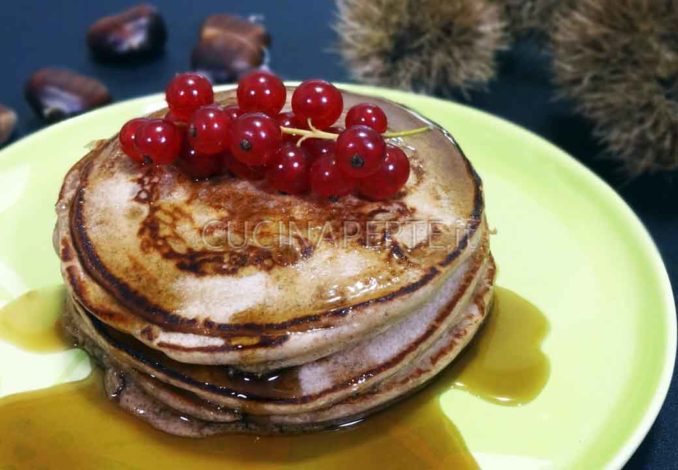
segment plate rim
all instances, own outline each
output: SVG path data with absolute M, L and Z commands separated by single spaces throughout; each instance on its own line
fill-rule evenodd
M 646 227 L 634 211 L 608 183 L 580 161 L 555 144 L 536 133 L 518 124 L 501 117 L 465 104 L 427 95 L 389 88 L 341 82 L 336 82 L 338 87 L 368 95 L 384 96 L 388 99 L 396 101 L 398 96 L 407 96 L 439 105 L 461 108 L 465 112 L 476 114 L 487 120 L 495 122 L 520 134 L 526 135 L 552 150 L 549 154 L 549 158 L 555 158 L 578 173 L 577 176 L 585 179 L 605 195 L 609 202 L 615 205 L 643 245 L 643 251 L 661 283 L 660 288 L 663 293 L 664 308 L 662 312 L 668 327 L 665 331 L 666 346 L 663 357 L 664 362 L 657 386 L 643 413 L 642 418 L 618 449 L 613 458 L 605 464 L 605 468 L 622 468 L 630 459 L 647 435 L 659 414 L 667 396 L 673 376 L 677 351 L 678 321 L 676 317 L 676 305 L 670 280 L 666 266 L 654 240 Z M 47 137 L 52 133 L 59 132 L 66 126 L 75 126 L 97 114 L 111 112 L 136 103 L 147 108 L 147 113 L 157 108 L 156 103 L 163 104 L 164 94 L 160 92 L 131 98 L 102 107 L 41 129 L 12 142 L 0 150 L 0 162 L 7 153 L 19 152 L 25 146 L 31 145 L 32 140 Z M 214 91 L 219 92 L 235 88 L 236 84 L 216 85 Z M 287 85 L 296 86 L 300 81 L 284 81 Z

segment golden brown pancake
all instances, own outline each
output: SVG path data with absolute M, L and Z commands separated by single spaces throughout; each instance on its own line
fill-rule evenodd
M 328 428 L 361 419 L 419 388 L 449 363 L 470 340 L 486 315 L 496 269 L 490 252 L 481 181 L 449 133 L 410 110 L 384 100 L 344 93 L 345 108 L 362 101 L 377 103 L 388 115 L 390 128 L 395 131 L 431 126 L 431 130 L 399 141 L 413 164 L 411 176 L 401 193 L 389 201 L 371 202 L 351 195 L 334 201 L 275 193 L 263 182 L 253 182 L 225 175 L 202 181 L 192 180 L 174 166 L 137 165 L 122 153 L 116 138 L 103 141 L 66 174 L 57 206 L 58 219 L 54 239 L 68 291 L 66 322 L 71 335 L 106 368 L 106 389 L 121 406 L 158 428 L 177 435 L 204 436 L 222 432 L 297 432 Z M 233 90 L 216 96 L 223 105 L 235 102 Z

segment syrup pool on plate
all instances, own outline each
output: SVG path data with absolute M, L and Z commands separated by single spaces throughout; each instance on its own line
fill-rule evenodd
M 65 290 L 63 286 L 53 286 L 38 290 L 30 291 L 2 308 L 0 315 L 0 340 L 8 342 L 22 349 L 37 352 L 51 352 L 69 349 L 71 345 L 61 327 L 60 317 L 63 310 Z
M 426 387 L 403 401 L 359 423 L 332 431 L 292 436 L 259 437 L 248 435 L 225 435 L 203 439 L 178 438 L 155 430 L 139 419 L 126 413 L 105 397 L 99 369 L 84 381 L 60 385 L 47 389 L 0 398 L 0 468 L 116 468 L 130 464 L 136 467 L 198 468 L 281 468 L 301 465 L 322 468 L 345 468 L 350 465 L 390 468 L 477 468 L 477 464 L 452 421 L 441 411 L 439 397 L 453 387 L 461 388 L 495 403 L 514 405 L 526 403 L 538 396 L 548 378 L 549 364 L 540 347 L 548 328 L 544 316 L 528 302 L 507 289 L 496 288 L 493 310 L 485 325 L 457 363 L 444 371 Z M 50 288 L 26 294 L 0 310 L 0 338 L 25 349 L 41 352 L 65 349 L 69 344 L 59 331 L 58 315 L 63 301 L 63 288 Z
M 455 372 L 454 386 L 468 391 L 473 394 L 492 402 L 507 405 L 520 405 L 530 402 L 539 394 L 547 382 L 550 371 L 549 361 L 539 348 L 548 331 L 548 322 L 541 312 L 532 304 L 517 294 L 505 288 L 495 287 L 492 312 L 479 334 L 478 340 L 469 345 L 452 365 Z

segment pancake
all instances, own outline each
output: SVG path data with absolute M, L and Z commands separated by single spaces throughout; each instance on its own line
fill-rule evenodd
M 68 291 L 65 324 L 72 337 L 104 367 L 106 391 L 119 405 L 157 428 L 173 434 L 196 437 L 226 432 L 281 433 L 315 431 L 355 422 L 416 391 L 454 359 L 480 327 L 490 304 L 495 274 L 480 179 L 449 133 L 417 114 L 390 102 L 344 92 L 345 108 L 364 101 L 377 104 L 388 114 L 391 131 L 430 126 L 430 130 L 398 142 L 408 155 L 413 171 L 402 192 L 389 201 L 373 202 L 349 195 L 334 201 L 275 193 L 265 184 L 222 175 L 201 182 L 189 178 L 175 166 L 137 165 L 122 153 L 116 137 L 100 142 L 67 173 L 59 197 L 54 241 Z M 229 91 L 216 96 L 223 105 L 235 102 L 235 92 Z
M 103 322 L 180 362 L 206 364 L 232 364 L 244 370 L 263 372 L 311 362 L 378 335 L 410 315 L 438 293 L 455 271 L 477 251 L 488 231 L 483 220 L 482 188 L 479 179 L 451 136 L 435 125 L 432 131 L 406 138 L 413 171 L 402 195 L 392 201 L 370 202 L 352 196 L 333 202 L 273 193 L 261 184 L 225 177 L 195 183 L 172 167 L 139 166 L 121 153 L 116 138 L 103 142 L 68 173 L 57 205 L 58 221 L 55 237 L 69 291 L 85 309 Z M 374 102 L 386 110 L 392 130 L 432 125 L 422 117 L 390 102 L 344 92 L 345 107 L 360 101 Z M 361 232 L 348 237 L 330 236 L 347 229 L 346 221 Z M 256 241 L 247 233 L 247 225 L 260 227 Z M 233 91 L 217 96 L 222 103 L 234 101 Z M 232 239 L 247 242 L 236 247 Z M 379 220 L 370 232 L 367 225 Z
M 231 367 L 220 366 L 189 365 L 174 361 L 130 338 L 117 332 L 94 318 L 76 304 L 74 308 L 81 318 L 81 327 L 105 353 L 121 364 L 169 384 L 189 391 L 216 405 L 254 414 L 289 414 L 305 412 L 328 406 L 349 396 L 367 389 L 395 374 L 424 352 L 448 329 L 457 323 L 479 289 L 484 289 L 488 277 L 492 278 L 490 260 L 477 256 L 480 268 L 460 273 L 459 286 L 448 301 L 445 295 L 428 303 L 426 308 L 394 326 L 375 339 L 371 339 L 316 361 L 261 376 L 243 373 Z
M 251 415 L 241 410 L 232 410 L 218 406 L 192 393 L 159 381 L 156 377 L 141 373 L 118 362 L 113 355 L 106 354 L 99 346 L 99 341 L 90 335 L 92 331 L 75 310 L 69 309 L 67 318 L 71 330 L 88 351 L 104 363 L 107 372 L 106 385 L 110 397 L 118 402 L 120 406 L 145 420 L 155 427 L 169 433 L 183 436 L 200 437 L 227 432 L 248 432 L 263 434 L 306 432 L 332 428 L 360 420 L 418 389 L 450 363 L 471 339 L 486 316 L 491 298 L 494 267 L 492 263 L 457 323 L 447 328 L 428 349 L 396 374 L 365 391 L 355 394 L 329 407 L 309 412 L 267 415 Z

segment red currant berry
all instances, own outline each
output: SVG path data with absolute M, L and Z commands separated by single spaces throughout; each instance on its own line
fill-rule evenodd
M 184 144 L 177 166 L 183 171 L 191 177 L 195 179 L 205 179 L 220 173 L 222 168 L 222 163 L 221 158 L 217 155 L 204 155 L 200 154 L 193 148 Z
M 230 150 L 234 157 L 244 163 L 250 166 L 258 166 L 267 164 L 271 159 L 282 142 L 282 135 L 280 127 L 276 121 L 270 117 L 262 113 L 248 113 L 244 114 L 234 121 L 231 127 L 230 142 Z
M 158 164 L 168 164 L 176 160 L 180 153 L 183 141 L 183 135 L 179 128 L 172 123 L 162 119 L 152 119 L 140 126 L 137 130 L 134 138 L 137 149 L 142 156 L 144 160 L 149 159 Z
M 281 127 L 293 128 L 300 129 L 306 129 L 306 125 L 300 120 L 291 112 L 284 112 L 277 115 L 276 120 Z M 296 142 L 302 137 L 298 135 L 288 134 L 283 134 L 284 141 L 289 142 Z
M 194 113 L 190 121 L 188 129 L 188 137 L 191 145 L 198 153 L 208 155 L 219 153 L 227 149 L 229 145 L 229 140 L 230 128 L 232 121 L 230 117 L 219 105 L 214 104 L 201 107 Z
M 229 152 L 225 152 L 220 155 L 223 166 L 233 175 L 243 179 L 252 180 L 260 180 L 264 178 L 266 173 L 266 166 L 248 166 L 233 157 L 233 155 Z
M 339 168 L 337 164 L 336 159 L 331 156 L 325 156 L 318 159 L 312 164 L 309 175 L 311 191 L 316 195 L 320 197 L 330 197 L 332 198 L 344 196 L 351 193 L 355 189 L 356 185 L 355 180 L 345 175 Z
M 314 161 L 319 158 L 330 155 L 330 156 L 334 156 L 336 146 L 336 142 L 329 139 L 310 138 L 303 141 L 301 145 L 307 152 L 310 159 Z
M 143 155 L 138 150 L 135 143 L 135 134 L 139 127 L 147 123 L 150 120 L 146 118 L 135 118 L 124 124 L 119 133 L 118 139 L 123 152 L 132 159 L 140 163 L 144 162 Z
M 189 72 L 176 75 L 170 82 L 166 89 L 166 100 L 170 109 L 178 120 L 187 121 L 191 116 L 199 107 L 213 103 L 213 92 L 212 85 L 208 79 L 202 75 L 197 73 Z
M 391 145 L 387 145 L 386 154 L 384 161 L 380 169 L 375 173 L 358 181 L 358 188 L 361 195 L 373 200 L 385 200 L 395 195 L 406 183 L 409 177 L 410 171 L 410 165 L 409 160 L 405 153 L 398 147 Z
M 301 83 L 296 89 L 293 94 L 291 103 L 293 111 L 299 118 L 306 122 L 310 119 L 314 127 L 321 129 L 325 129 L 333 125 L 340 116 L 343 109 L 343 100 L 341 92 L 333 85 L 323 80 L 308 80 Z
M 293 112 L 283 112 L 276 115 L 276 120 L 281 127 L 299 128 L 299 126 L 303 125 L 303 122 L 296 117 Z
M 358 125 L 347 129 L 340 134 L 337 140 L 336 147 L 336 154 L 337 162 L 341 170 L 348 176 L 355 178 L 362 178 L 374 173 L 380 168 L 384 159 L 386 149 L 386 145 L 382 136 L 374 130 L 364 125 Z
M 239 80 L 237 90 L 237 96 L 239 107 L 245 112 L 261 112 L 270 116 L 274 116 L 279 113 L 285 103 L 286 97 L 286 89 L 282 81 L 275 75 L 266 71 L 255 71 L 246 75 Z
M 292 143 L 286 143 L 276 153 L 268 168 L 266 176 L 270 185 L 281 192 L 289 194 L 301 194 L 307 191 L 309 186 L 309 172 L 310 162 L 305 150 Z
M 366 103 L 360 103 L 350 108 L 345 118 L 345 124 L 347 128 L 357 125 L 365 125 L 380 133 L 386 132 L 388 124 L 386 115 L 382 109 L 378 106 Z
M 223 108 L 224 112 L 228 114 L 232 121 L 236 119 L 243 114 L 242 110 L 236 105 L 230 105 Z

